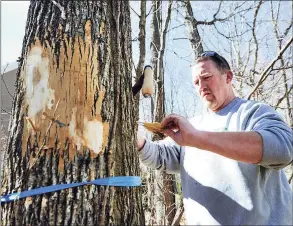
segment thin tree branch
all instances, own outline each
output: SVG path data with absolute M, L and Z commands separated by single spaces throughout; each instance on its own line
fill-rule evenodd
M 4 73 L 5 75 L 6 70 L 9 65 L 10 64 L 7 64 L 4 69 L 2 74 L 1 75 L 1 80 L 2 80 L 6 90 L 12 99 L 13 99 L 13 95 L 10 93 L 5 81 L 3 77 Z
M 219 34 L 227 39 L 232 39 L 240 37 L 246 33 L 250 31 L 250 29 L 246 30 L 243 32 L 239 34 L 237 34 L 233 36 L 228 36 L 219 31 L 217 27 L 216 28 L 216 24 L 214 24 L 214 26 L 216 30 Z
M 275 106 L 275 110 L 277 108 L 279 108 L 279 106 L 282 102 L 288 95 L 292 90 L 293 89 L 293 85 L 292 84 L 288 91 L 284 93 L 284 94 L 278 101 Z
M 285 31 L 281 38 L 282 38 L 286 37 L 292 27 L 292 23 L 293 25 L 292 21 L 289 26 Z
M 281 58 L 283 54 L 291 44 L 293 41 L 293 37 L 291 37 L 289 41 L 287 43 L 281 50 L 276 57 L 267 67 L 262 73 L 258 82 L 253 88 L 251 92 L 247 95 L 247 99 L 249 100 L 258 88 L 265 80 L 269 74 L 269 70 L 273 67 L 276 62 Z
M 150 14 L 152 10 L 153 6 L 152 4 L 151 7 L 149 11 L 146 15 L 147 18 Z
M 188 40 L 188 38 L 174 38 L 171 40 Z
M 3 108 L 0 110 L 10 115 L 13 115 L 11 113 L 7 111 Z
M 249 8 L 238 11 L 236 10 L 241 7 L 245 2 L 244 3 L 236 7 L 231 14 L 224 18 L 215 18 L 214 16 L 213 20 L 209 21 L 198 21 L 197 20 L 196 25 L 212 25 L 216 23 L 217 22 L 222 22 L 226 21 L 232 17 L 242 12 L 247 11 L 254 8 L 253 6 L 249 7 Z
M 166 31 L 168 32 L 177 28 L 184 26 L 186 24 L 182 23 L 184 24 L 181 24 L 172 28 L 171 28 L 168 30 Z
M 285 70 L 293 68 L 293 65 L 285 67 L 275 68 L 271 69 L 271 71 L 281 70 Z
M 130 5 L 131 10 L 140 18 L 140 16 Z M 143 0 L 141 3 L 144 2 Z
M 219 4 L 218 10 L 216 12 L 213 16 L 213 18 L 217 18 L 216 17 L 220 11 L 222 3 L 223 3 L 223 0 L 221 0 Z
M 255 26 L 256 28 L 256 22 L 258 14 L 258 13 L 263 2 L 263 0 L 260 0 L 254 13 L 254 16 L 252 29 L 252 33 L 255 45 L 254 59 L 253 68 L 251 71 L 255 71 L 256 70 L 256 66 L 258 61 L 258 56 L 259 46 L 258 41 L 256 37 Z M 251 76 L 251 81 L 254 86 L 254 76 L 251 75 L 250 78 Z
M 171 225 L 173 226 L 174 225 L 179 225 L 180 223 L 180 221 L 184 212 L 184 207 L 182 201 L 180 205 L 180 206 L 177 210 L 176 214 L 173 221 Z

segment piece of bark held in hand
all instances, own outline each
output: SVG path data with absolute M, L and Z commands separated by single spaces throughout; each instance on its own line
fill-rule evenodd
M 156 122 L 152 123 L 149 123 L 145 122 L 144 124 L 143 122 L 143 125 L 148 131 L 161 136 L 164 136 L 163 129 L 164 129 L 161 124 L 161 123 Z

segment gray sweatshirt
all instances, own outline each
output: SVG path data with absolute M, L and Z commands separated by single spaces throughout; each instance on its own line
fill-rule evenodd
M 217 112 L 209 112 L 203 116 L 193 118 L 189 120 L 198 130 L 213 131 L 255 131 L 261 135 L 263 142 L 263 156 L 260 164 L 248 164 L 230 159 L 211 152 L 191 147 L 180 147 L 169 138 L 158 142 L 147 141 L 138 156 L 146 166 L 160 170 L 166 169 L 168 173 L 180 173 L 182 186 L 186 220 L 189 225 L 292 225 L 292 192 L 282 168 L 292 163 L 293 153 L 293 138 L 292 130 L 287 126 L 274 109 L 267 105 L 251 101 L 235 98 L 229 105 Z

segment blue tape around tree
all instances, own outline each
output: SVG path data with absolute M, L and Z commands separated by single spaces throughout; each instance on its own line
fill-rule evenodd
M 9 194 L 5 196 L 1 196 L 1 203 L 4 203 L 14 201 L 23 198 L 38 195 L 47 193 L 52 192 L 54 192 L 65 189 L 77 187 L 85 185 L 91 185 L 118 186 L 124 187 L 135 186 L 140 186 L 141 184 L 141 178 L 137 176 L 119 176 L 115 177 L 110 177 L 97 179 L 92 181 L 75 183 L 67 184 L 60 184 L 43 187 L 38 188 L 26 191 Z

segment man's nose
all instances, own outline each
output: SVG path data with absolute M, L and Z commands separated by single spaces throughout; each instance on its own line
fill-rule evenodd
M 199 81 L 198 85 L 200 90 L 202 90 L 207 87 L 207 83 L 203 80 L 199 80 Z

